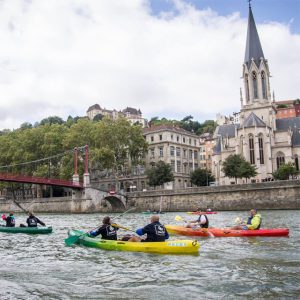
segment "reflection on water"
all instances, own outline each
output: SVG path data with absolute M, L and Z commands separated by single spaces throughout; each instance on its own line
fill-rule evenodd
M 67 247 L 63 244 L 69 228 L 88 230 L 101 223 L 103 215 L 99 214 L 63 215 L 38 215 L 46 224 L 54 226 L 54 232 L 50 235 L 29 236 L 31 235 L 0 233 L 0 288 L 1 299 L 131 299 L 183 299 L 188 298 L 223 299 L 255 299 L 296 299 L 300 297 L 300 259 L 299 250 L 300 242 L 299 211 L 262 211 L 263 227 L 290 227 L 290 237 L 246 238 L 200 238 L 200 256 L 176 255 L 164 255 L 128 252 L 119 252 L 80 247 Z M 236 217 L 246 217 L 246 212 L 223 212 L 209 216 L 211 226 L 221 227 L 232 226 Z M 144 226 L 150 217 L 136 213 L 129 213 L 118 219 L 118 224 L 134 229 Z M 174 219 L 178 213 L 168 213 L 161 216 L 161 221 L 166 224 L 182 224 Z M 25 214 L 17 216 L 17 224 L 25 221 Z M 187 219 L 195 217 L 180 213 L 181 216 Z

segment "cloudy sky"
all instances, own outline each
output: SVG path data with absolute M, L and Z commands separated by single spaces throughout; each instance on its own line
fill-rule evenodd
M 49 116 L 58 116 L 65 119 L 69 116 L 84 116 L 89 106 L 97 103 L 104 108 L 121 110 L 128 106 L 141 109 L 144 117 L 166 117 L 180 120 L 189 114 L 202 123 L 205 119 L 214 119 L 217 112 L 228 114 L 240 109 L 239 90 L 242 85 L 241 78 L 247 27 L 248 5 L 246 0 L 62 0 L 0 0 L 0 130 L 6 128 L 17 128 L 24 122 L 33 123 Z M 276 100 L 300 98 L 300 0 L 252 0 L 252 7 L 265 56 L 268 60 L 272 76 L 271 89 L 275 91 Z

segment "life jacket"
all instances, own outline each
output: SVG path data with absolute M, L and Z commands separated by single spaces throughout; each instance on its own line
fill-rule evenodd
M 259 225 L 254 229 L 256 230 L 260 229 L 262 222 L 262 217 L 261 219 L 260 215 L 256 214 L 257 215 L 248 217 L 247 224 L 248 225 L 252 225 L 252 220 L 255 216 L 260 218 L 260 222 Z
M 37 221 L 35 217 L 33 216 L 32 216 L 28 218 L 27 221 L 28 227 L 37 227 Z
M 109 224 L 104 224 L 97 230 L 96 235 L 102 234 L 101 235 L 102 239 L 109 240 L 117 240 L 117 230 L 119 229 Z
M 208 228 L 209 226 L 209 221 L 206 215 L 204 214 L 202 215 L 200 215 L 198 219 L 199 224 L 201 220 L 201 216 L 204 216 L 206 220 L 207 221 L 203 224 L 200 224 L 200 227 L 203 228 Z
M 141 241 L 148 242 L 161 242 L 165 241 L 166 237 L 167 234 L 166 229 L 160 222 L 154 222 L 149 224 L 142 229 L 142 234 L 147 234 L 147 238 L 144 240 Z
M 15 227 L 15 220 L 14 216 L 8 216 L 6 219 L 6 227 Z

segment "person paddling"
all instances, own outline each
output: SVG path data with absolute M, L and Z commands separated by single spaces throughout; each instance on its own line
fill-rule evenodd
M 259 229 L 261 225 L 262 219 L 260 214 L 258 214 L 256 209 L 251 209 L 250 212 L 250 216 L 249 216 L 246 224 L 243 224 L 237 225 L 231 228 L 231 229 L 240 230 L 257 230 Z
M 26 221 L 26 222 L 29 228 L 30 227 L 37 227 L 39 223 L 40 224 L 43 226 L 46 226 L 46 224 L 33 215 L 33 212 L 28 212 L 28 216 L 29 216 Z
M 159 216 L 155 215 L 152 215 L 150 221 L 151 223 L 142 228 L 136 230 L 136 233 L 140 236 L 147 234 L 147 236 L 145 239 L 135 236 L 134 236 L 128 240 L 131 242 L 163 242 L 170 237 L 165 227 L 159 221 Z
M 95 237 L 99 235 L 101 235 L 101 238 L 107 240 L 117 240 L 117 230 L 120 229 L 111 225 L 111 220 L 109 216 L 105 216 L 102 221 L 103 225 L 97 229 L 90 232 L 90 235 Z
M 199 216 L 198 219 L 190 222 L 185 226 L 189 228 L 196 226 L 194 225 L 198 225 L 202 228 L 208 228 L 209 224 L 209 222 L 208 217 L 204 214 L 200 208 L 198 208 L 197 211 L 198 214 L 199 212 Z
M 7 218 L 4 213 L 2 216 L 2 218 L 5 222 L 6 220 L 6 227 L 15 227 L 15 218 L 13 213 L 11 212 Z

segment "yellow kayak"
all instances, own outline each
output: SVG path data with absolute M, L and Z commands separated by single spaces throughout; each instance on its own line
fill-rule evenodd
M 68 234 L 73 237 L 77 236 L 79 238 L 74 242 L 84 246 L 98 248 L 106 250 L 126 251 L 141 252 L 155 253 L 170 254 L 197 254 L 200 246 L 197 240 L 173 240 L 162 242 L 132 242 L 116 240 L 103 240 L 100 238 L 88 236 L 87 234 L 82 231 L 76 230 L 70 230 Z

